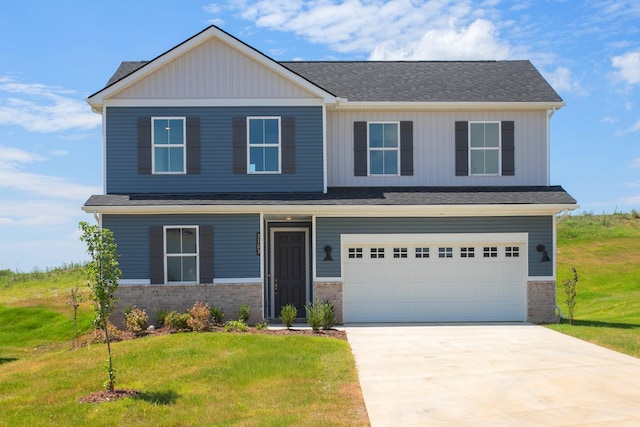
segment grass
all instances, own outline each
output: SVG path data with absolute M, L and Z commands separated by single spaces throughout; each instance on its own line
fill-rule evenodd
M 118 388 L 133 388 L 142 392 L 138 397 L 97 404 L 79 404 L 78 399 L 99 388 L 106 375 L 103 366 L 105 356 L 104 345 L 97 345 L 72 351 L 66 350 L 54 351 L 11 363 L 11 369 L 0 369 L 0 404 L 5 408 L 0 425 L 23 426 L 51 424 L 58 425 L 243 425 L 368 425 L 353 360 L 348 342 L 326 338 L 218 333 L 185 333 L 114 343 Z
M 585 215 L 561 218 L 558 223 L 557 231 L 558 245 L 557 276 L 558 280 L 557 297 L 558 303 L 566 315 L 566 298 L 562 281 L 572 278 L 571 266 L 575 267 L 579 275 L 574 323 L 570 325 L 565 322 L 548 326 L 552 329 L 640 358 L 640 218 L 633 212 L 629 214 L 597 215 Z
M 0 271 L 0 361 L 0 426 L 63 425 L 155 425 L 286 426 L 290 425 L 333 426 L 369 425 L 357 377 L 354 360 L 347 342 L 330 338 L 219 333 L 187 333 L 144 338 L 112 344 L 117 388 L 129 388 L 142 391 L 137 397 L 96 404 L 80 404 L 78 399 L 101 389 L 107 375 L 104 366 L 107 352 L 103 343 L 73 350 L 71 343 L 73 336 L 72 309 L 67 303 L 72 288 L 78 286 L 86 292 L 82 275 L 75 265 L 45 272 L 15 273 L 5 270 Z M 90 302 L 84 300 L 79 315 L 80 331 L 87 331 L 91 326 L 93 315 Z

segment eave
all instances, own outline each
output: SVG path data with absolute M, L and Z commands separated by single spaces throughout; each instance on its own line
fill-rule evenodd
M 552 110 L 558 110 L 565 106 L 566 102 L 477 102 L 377 102 L 371 101 L 367 102 L 340 100 L 339 98 L 337 103 L 330 108 L 336 110 L 408 110 L 463 111 L 475 111 L 518 110 L 522 111 L 541 110 L 545 111 Z

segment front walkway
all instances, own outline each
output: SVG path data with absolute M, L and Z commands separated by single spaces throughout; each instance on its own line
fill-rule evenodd
M 432 325 L 373 325 L 347 325 L 346 329 L 356 362 L 365 403 L 373 427 L 396 426 L 640 426 L 640 360 L 556 332 L 540 326 L 524 324 Z

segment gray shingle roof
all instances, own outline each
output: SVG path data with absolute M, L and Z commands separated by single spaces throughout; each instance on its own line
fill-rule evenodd
M 576 204 L 576 200 L 572 197 L 560 186 L 538 187 L 399 187 L 392 188 L 382 187 L 343 187 L 329 188 L 327 194 L 317 193 L 211 194 L 141 194 L 119 195 L 93 195 L 85 202 L 85 207 L 112 206 L 127 207 L 150 206 L 240 205 L 269 206 L 279 205 L 286 206 L 306 205 L 373 206 L 461 205 L 548 204 Z
M 281 62 L 281 64 L 335 95 L 346 98 L 350 101 L 395 102 L 563 102 L 560 97 L 527 59 L 515 61 L 381 61 L 341 62 Z
M 336 96 L 359 102 L 562 102 L 561 98 L 528 60 L 514 61 L 395 61 L 281 62 L 280 64 L 316 85 Z M 144 60 L 134 62 L 123 62 L 108 82 L 107 87 L 149 63 Z

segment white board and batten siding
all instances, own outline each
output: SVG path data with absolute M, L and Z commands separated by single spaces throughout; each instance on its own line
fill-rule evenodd
M 547 119 L 545 111 L 371 111 L 342 111 L 329 110 L 327 116 L 328 186 L 487 186 L 548 185 L 547 180 L 549 175 L 547 157 Z M 413 150 L 414 176 L 368 177 L 354 176 L 353 139 L 353 124 L 357 121 L 413 121 Z M 455 176 L 455 121 L 514 121 L 515 129 L 515 176 Z
M 455 322 L 478 321 L 524 321 L 526 317 L 527 261 L 527 235 L 523 233 L 481 234 L 342 235 L 344 322 Z M 438 254 L 441 247 L 450 251 L 451 256 L 442 257 Z M 485 248 L 496 256 L 485 256 Z M 470 248 L 474 248 L 472 257 L 468 251 L 461 255 Z M 361 256 L 353 255 L 354 251 L 361 251 Z M 429 249 L 426 257 L 424 249 Z M 385 254 L 380 257 L 381 249 Z
M 196 46 L 185 54 L 177 57 L 143 79 L 132 84 L 114 95 L 111 99 L 159 99 L 163 100 L 180 99 L 309 99 L 318 97 L 240 51 L 215 38 L 211 38 Z

